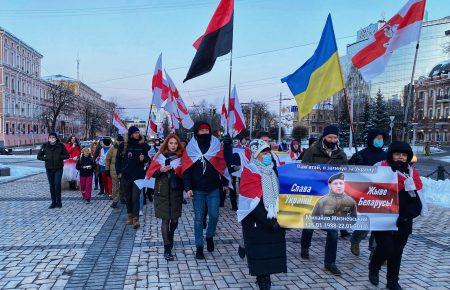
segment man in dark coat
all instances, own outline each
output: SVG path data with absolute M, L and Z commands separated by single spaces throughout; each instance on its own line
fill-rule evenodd
M 367 147 L 360 151 L 354 154 L 349 160 L 349 164 L 354 165 L 359 165 L 372 166 L 377 163 L 386 160 L 386 153 L 383 149 L 386 137 L 385 133 L 378 129 L 372 129 L 368 131 L 367 142 Z M 367 237 L 369 231 L 363 231 L 355 230 L 352 234 L 350 241 L 351 243 L 351 251 L 354 255 L 358 256 L 360 253 L 360 242 Z M 369 250 L 372 251 L 374 246 L 374 238 L 372 234 L 369 241 Z
M 333 164 L 339 165 L 342 164 L 347 164 L 347 157 L 344 151 L 340 148 L 338 143 L 339 139 L 339 130 L 335 125 L 330 125 L 325 127 L 321 138 L 305 151 L 302 161 L 304 163 Z M 327 235 L 325 249 L 325 256 L 324 265 L 326 269 L 335 275 L 341 275 L 341 271 L 337 267 L 335 263 L 337 250 L 338 232 L 337 230 L 327 230 Z M 309 250 L 314 229 L 303 229 L 301 240 L 301 257 L 304 259 L 309 259 Z
M 50 133 L 48 138 L 48 142 L 43 144 L 42 147 L 37 156 L 37 160 L 45 161 L 45 166 L 48 179 L 49 183 L 52 202 L 48 209 L 58 208 L 62 208 L 61 193 L 61 182 L 63 171 L 64 164 L 64 160 L 69 158 L 69 155 L 65 147 L 59 140 L 56 133 Z
M 210 253 L 214 251 L 214 243 L 213 238 L 215 234 L 219 216 L 220 196 L 220 188 L 226 186 L 228 183 L 221 172 L 210 162 L 214 159 L 217 161 L 217 157 L 209 160 L 204 156 L 213 144 L 217 144 L 218 139 L 211 134 L 211 127 L 207 122 L 199 121 L 193 127 L 194 133 L 194 137 L 189 143 L 184 154 L 183 163 L 186 156 L 189 156 L 189 147 L 196 148 L 197 144 L 201 152 L 194 153 L 201 155 L 193 164 L 183 170 L 183 180 L 184 190 L 193 198 L 195 217 L 194 230 L 195 234 L 196 254 L 196 259 L 205 259 L 203 251 L 204 242 L 203 239 L 203 219 L 206 208 L 208 212 L 208 224 L 206 234 L 207 249 Z M 228 135 L 224 142 L 228 144 L 222 153 L 226 160 L 231 160 L 232 156 L 231 139 Z
M 139 221 L 140 199 L 140 189 L 135 185 L 134 181 L 145 177 L 145 165 L 150 160 L 148 152 L 150 147 L 144 141 L 144 139 L 139 130 L 136 126 L 131 126 L 128 130 L 128 137 L 126 141 L 120 144 L 116 157 L 116 172 L 118 176 L 123 184 L 123 188 L 126 199 L 127 211 L 128 215 L 127 224 L 133 224 L 133 228 L 138 229 L 140 226 Z

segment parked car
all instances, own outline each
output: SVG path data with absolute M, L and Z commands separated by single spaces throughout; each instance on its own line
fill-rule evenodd
M 12 155 L 12 151 L 11 153 L 12 150 L 8 150 L 8 149 L 4 147 L 0 147 L 0 155 Z

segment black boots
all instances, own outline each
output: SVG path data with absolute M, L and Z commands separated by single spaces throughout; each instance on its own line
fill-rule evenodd
M 257 284 L 260 290 L 270 290 L 271 288 L 271 284 L 270 275 L 261 275 L 257 276 Z
M 203 246 L 197 246 L 196 251 L 196 259 L 202 260 L 206 258 L 205 257 L 203 251 Z
M 174 257 L 172 253 L 172 245 L 170 244 L 166 245 L 164 245 L 164 258 L 168 261 L 173 261 L 174 259 Z
M 305 248 L 301 248 L 301 258 L 304 259 L 308 260 L 310 257 L 309 253 L 309 249 Z
M 239 244 L 238 250 L 238 254 L 241 259 L 244 259 L 246 255 L 245 248 L 240 246 Z
M 211 237 L 207 238 L 209 237 L 206 237 L 207 248 L 208 252 L 213 252 L 215 248 L 213 238 Z
M 341 271 L 339 270 L 335 264 L 327 264 L 326 266 L 325 264 L 325 269 L 327 270 L 333 274 L 337 276 L 340 276 L 341 275 Z
M 373 270 L 369 269 L 369 280 L 373 285 L 378 286 L 379 282 L 379 271 L 375 270 Z
M 397 281 L 393 282 L 388 281 L 386 285 L 386 288 L 390 290 L 402 290 L 402 288 Z

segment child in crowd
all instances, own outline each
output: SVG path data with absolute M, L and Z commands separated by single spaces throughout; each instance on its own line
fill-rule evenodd
M 91 154 L 91 149 L 86 147 L 82 149 L 82 155 L 78 160 L 76 165 L 76 169 L 80 171 L 80 186 L 82 194 L 83 199 L 86 203 L 90 203 L 91 198 L 92 184 L 93 175 L 95 167 L 95 162 Z

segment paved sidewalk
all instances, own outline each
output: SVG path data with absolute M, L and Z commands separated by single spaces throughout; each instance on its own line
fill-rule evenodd
M 109 208 L 110 201 L 96 196 L 89 206 L 83 203 L 77 191 L 63 191 L 63 209 L 47 210 L 49 203 L 48 185 L 44 173 L 35 176 L 0 185 L 0 289 L 171 289 L 256 289 L 255 278 L 248 275 L 246 261 L 239 258 L 237 254 L 238 241 L 241 235 L 234 212 L 229 209 L 229 203 L 221 210 L 216 241 L 216 252 L 206 254 L 206 261 L 198 261 L 194 259 L 193 213 L 191 204 L 185 205 L 175 238 L 175 262 L 164 261 L 159 221 L 154 218 L 152 203 L 146 206 L 141 228 L 137 231 L 124 225 L 126 210 L 123 206 L 115 210 Z M 368 283 L 367 274 L 368 253 L 366 240 L 362 244 L 362 256 L 356 257 L 350 253 L 348 240 L 340 239 L 338 247 L 338 265 L 343 273 L 342 277 L 334 277 L 325 272 L 322 265 L 325 239 L 322 231 L 315 231 L 310 261 L 305 262 L 299 258 L 301 230 L 292 230 L 287 233 L 288 273 L 273 275 L 273 289 L 377 289 Z M 414 231 L 405 250 L 401 274 L 401 284 L 406 289 L 450 289 L 450 230 L 448 225 L 450 209 L 431 207 L 431 218 L 417 220 Z M 381 273 L 381 287 L 385 282 L 385 268 Z

